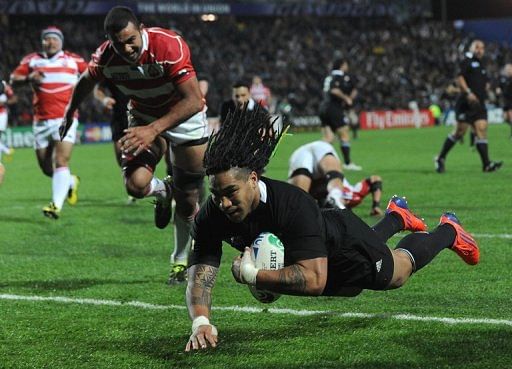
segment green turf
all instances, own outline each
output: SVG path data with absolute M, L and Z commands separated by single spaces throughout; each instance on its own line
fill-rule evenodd
M 191 328 L 185 309 L 152 310 L 128 306 L 81 305 L 49 301 L 19 301 L 0 299 L 0 368 L 380 368 L 509 368 L 512 349 L 512 327 L 501 324 L 450 324 L 428 321 L 421 322 L 390 319 L 392 313 L 432 317 L 512 320 L 510 239 L 497 237 L 510 233 L 511 203 L 512 143 L 508 139 L 508 126 L 490 126 L 490 157 L 507 161 L 500 173 L 482 174 L 478 155 L 466 144 L 455 146 L 447 162 L 447 174 L 440 175 L 433 172 L 433 157 L 449 132 L 449 128 L 405 129 L 360 132 L 360 139 L 353 142 L 353 160 L 364 167 L 363 173 L 347 172 L 348 179 L 354 182 L 372 173 L 383 176 L 385 199 L 396 193 L 407 196 L 412 208 L 425 218 L 430 227 L 434 227 L 442 211 L 455 210 L 469 231 L 480 235 L 482 263 L 475 267 L 466 266 L 451 251 L 445 251 L 400 290 L 381 292 L 367 291 L 355 298 L 301 298 L 284 296 L 269 307 L 331 311 L 327 314 L 305 317 L 281 314 L 214 311 L 212 320 L 219 328 L 221 345 L 215 350 L 189 354 L 183 352 Z M 77 145 L 72 160 L 72 171 L 81 176 L 80 199 L 76 207 L 65 206 L 58 222 L 43 218 L 40 208 L 50 201 L 51 181 L 40 173 L 32 149 L 17 149 L 13 163 L 6 164 L 6 179 L 0 190 L 0 294 L 32 296 L 57 296 L 103 300 L 134 301 L 163 305 L 184 305 L 184 285 L 171 288 L 165 285 L 172 242 L 172 229 L 158 230 L 152 224 L 152 206 L 147 199 L 128 207 L 119 170 L 115 163 L 111 145 Z M 231 277 L 229 263 L 235 253 L 226 247 L 223 263 L 214 292 L 214 306 L 238 306 L 266 307 L 254 300 L 245 286 L 236 284 Z M 319 137 L 319 132 L 293 134 L 285 139 L 267 172 L 269 176 L 285 179 L 289 154 L 299 145 Z M 331 312 L 375 313 L 375 318 L 345 318 Z M 368 200 L 355 210 L 367 223 L 375 222 L 368 215 L 370 204 Z

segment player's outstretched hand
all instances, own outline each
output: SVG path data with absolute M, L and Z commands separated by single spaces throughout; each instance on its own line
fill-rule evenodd
M 126 153 L 131 153 L 135 156 L 144 151 L 147 150 L 158 135 L 158 133 L 151 125 L 145 126 L 131 127 L 124 130 L 125 135 L 118 141 L 121 145 L 121 150 Z
M 201 325 L 196 328 L 190 337 L 187 343 L 185 350 L 187 352 L 194 350 L 206 349 L 210 346 L 215 349 L 218 341 L 218 332 L 215 326 L 211 324 L 207 324 L 205 325 Z

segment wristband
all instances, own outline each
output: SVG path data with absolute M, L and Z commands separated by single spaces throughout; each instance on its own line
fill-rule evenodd
M 192 323 L 192 333 L 194 333 L 199 326 L 206 325 L 211 325 L 208 318 L 205 316 L 202 315 L 195 318 Z
M 242 262 L 240 267 L 240 271 L 242 282 L 243 282 L 250 285 L 256 285 L 257 274 L 259 270 L 259 269 L 255 267 L 252 263 L 246 263 Z
M 106 107 L 108 102 L 110 98 L 109 97 L 105 97 L 102 101 L 103 106 L 104 106 Z

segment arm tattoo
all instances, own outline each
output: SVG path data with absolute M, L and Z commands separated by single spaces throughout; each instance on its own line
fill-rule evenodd
M 200 264 L 192 267 L 191 280 L 188 285 L 187 292 L 187 300 L 190 305 L 200 305 L 205 306 L 210 310 L 211 302 L 211 291 L 214 285 L 218 269 L 218 268 L 203 264 Z
M 282 291 L 280 292 L 297 295 L 304 295 L 306 291 L 306 279 L 302 270 L 300 266 L 294 264 L 279 270 L 279 289 Z

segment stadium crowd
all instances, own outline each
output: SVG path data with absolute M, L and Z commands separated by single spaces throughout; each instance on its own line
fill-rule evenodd
M 143 16 L 145 25 L 172 28 L 183 34 L 193 53 L 193 60 L 199 74 L 209 78 L 210 88 L 207 98 L 210 112 L 217 115 L 221 102 L 230 96 L 232 83 L 242 78 L 249 79 L 256 74 L 262 76 L 264 83 L 271 89 L 275 103 L 285 98 L 291 103 L 294 115 L 316 115 L 322 98 L 322 82 L 334 57 L 342 57 L 349 61 L 350 71 L 358 78 L 359 97 L 356 106 L 365 110 L 408 108 L 410 101 L 416 101 L 420 108 L 428 107 L 432 102 L 448 104 L 447 100 L 440 101 L 445 89 L 454 79 L 457 63 L 471 39 L 470 35 L 465 35 L 452 25 L 423 19 L 402 23 L 388 18 L 353 18 L 349 19 L 304 17 L 298 18 L 237 18 L 223 15 L 213 22 L 203 22 L 199 16 Z M 104 39 L 102 17 L 42 17 L 4 16 L 0 21 L 0 50 L 3 76 L 9 75 L 24 54 L 40 48 L 40 31 L 53 23 L 61 28 L 65 37 L 65 48 L 88 59 L 100 40 Z M 504 45 L 488 43 L 486 50 L 487 69 L 493 80 L 497 80 L 502 66 L 512 59 L 511 49 Z M 26 87 L 16 91 L 20 98 L 18 103 L 11 108 L 11 125 L 27 125 L 31 123 L 30 91 Z M 81 114 L 81 122 L 107 121 L 106 112 L 98 103 L 89 98 Z

